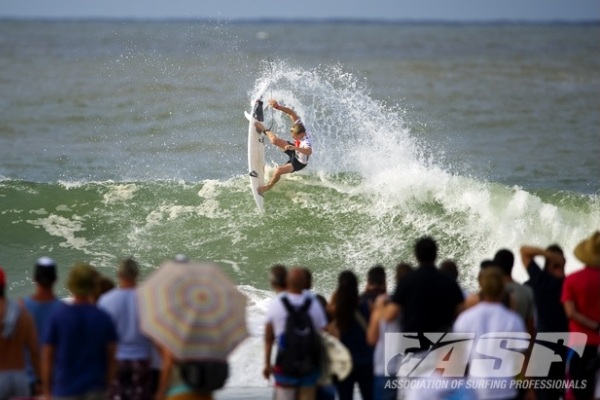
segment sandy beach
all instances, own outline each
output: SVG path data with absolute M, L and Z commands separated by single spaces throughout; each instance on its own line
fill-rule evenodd
M 215 400 L 259 400 L 268 399 L 272 398 L 272 388 L 268 387 L 235 387 L 233 388 L 226 388 L 222 390 L 217 391 L 214 396 Z

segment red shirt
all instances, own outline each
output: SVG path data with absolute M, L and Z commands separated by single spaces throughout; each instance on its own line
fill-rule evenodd
M 586 266 L 584 269 L 573 273 L 567 276 L 564 282 L 562 291 L 561 302 L 572 301 L 577 311 L 593 321 L 600 322 L 600 268 Z M 587 345 L 596 345 L 600 344 L 600 334 L 596 331 L 588 328 L 579 324 L 572 319 L 569 319 L 569 330 L 572 332 L 581 332 L 588 335 L 587 341 Z

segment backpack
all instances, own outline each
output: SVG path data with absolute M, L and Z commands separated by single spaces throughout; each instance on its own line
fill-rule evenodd
M 228 363 L 225 361 L 187 361 L 179 363 L 179 370 L 182 381 L 194 391 L 202 393 L 209 393 L 223 387 L 228 377 Z
M 287 297 L 283 296 L 281 300 L 288 314 L 277 355 L 276 364 L 281 367 L 281 371 L 285 375 L 296 377 L 306 376 L 319 370 L 322 348 L 321 337 L 315 329 L 311 318 L 308 312 L 312 299 L 308 297 L 303 304 L 297 310 L 292 306 Z

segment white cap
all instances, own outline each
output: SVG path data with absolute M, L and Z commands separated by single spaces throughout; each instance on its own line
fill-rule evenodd
M 56 264 L 54 260 L 48 257 L 45 256 L 40 258 L 36 261 L 36 266 L 45 267 L 56 267 Z
M 180 254 L 179 254 L 174 257 L 174 261 L 180 263 L 187 263 L 189 261 L 186 255 Z

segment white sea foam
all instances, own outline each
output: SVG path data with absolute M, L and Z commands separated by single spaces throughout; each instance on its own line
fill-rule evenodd
M 262 376 L 262 372 L 264 365 L 264 337 L 265 315 L 268 304 L 273 299 L 274 295 L 272 292 L 260 290 L 248 285 L 241 285 L 237 288 L 248 297 L 248 301 L 246 314 L 249 333 L 249 337 L 230 355 L 229 360 L 231 369 L 229 378 L 227 382 L 227 387 L 263 387 L 269 384 Z
M 135 195 L 139 188 L 134 184 L 131 183 L 127 184 L 117 184 L 108 186 L 108 190 L 103 196 L 103 203 L 106 205 L 110 205 L 118 203 L 127 202 L 133 199 Z
M 50 214 L 48 217 L 35 220 L 28 220 L 27 222 L 33 225 L 39 226 L 43 228 L 52 236 L 63 238 L 65 240 L 59 245 L 62 247 L 68 247 L 79 250 L 85 251 L 89 245 L 89 242 L 84 238 L 80 237 L 76 237 L 76 233 L 84 230 L 81 217 L 75 215 L 70 219 L 54 214 Z

